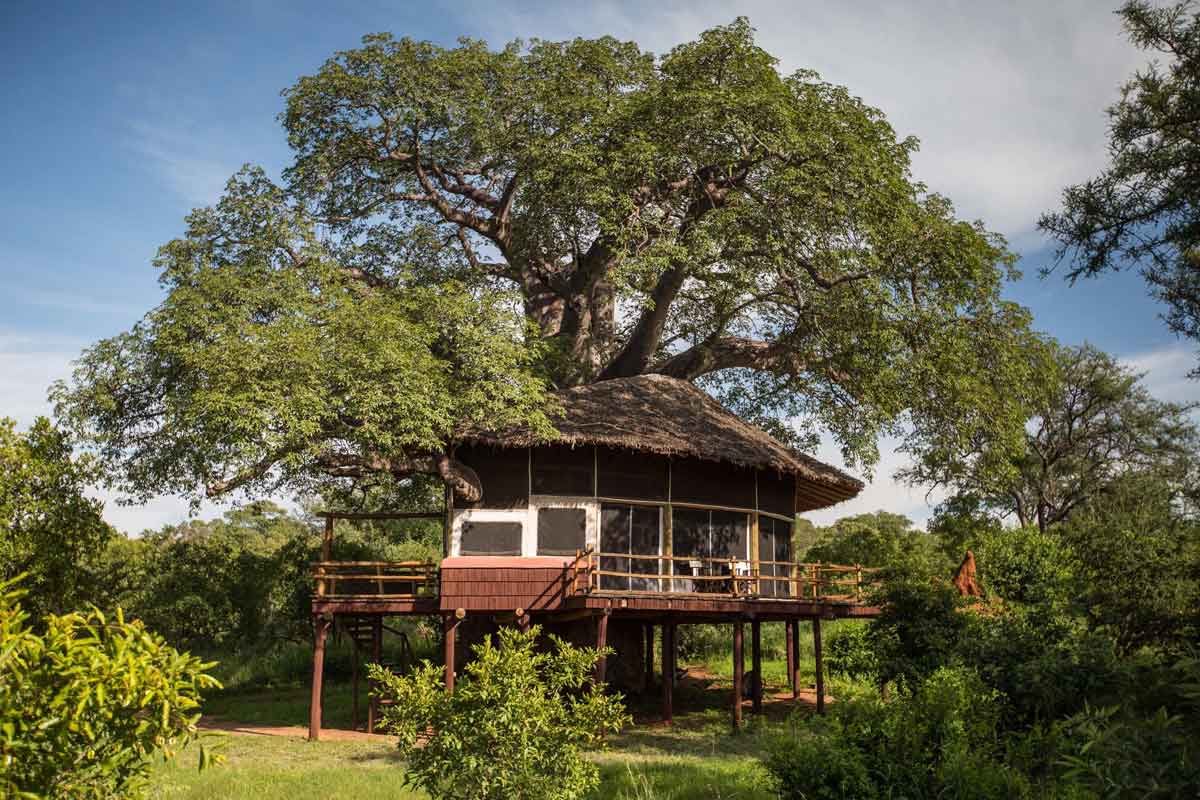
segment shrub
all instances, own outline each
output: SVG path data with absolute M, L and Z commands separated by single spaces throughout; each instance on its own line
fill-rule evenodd
M 875 796 L 874 785 L 870 779 L 864 757 L 858 749 L 837 737 L 817 734 L 810 731 L 801 731 L 789 735 L 779 736 L 769 742 L 765 764 L 775 790 L 783 800 L 840 800 Z
M 407 762 L 405 784 L 423 789 L 435 800 L 498 800 L 510 798 L 571 800 L 585 796 L 599 784 L 598 768 L 583 756 L 583 748 L 600 743 L 605 732 L 617 732 L 629 721 L 619 697 L 605 694 L 602 687 L 588 682 L 599 651 L 575 647 L 551 635 L 549 652 L 537 650 L 537 626 L 525 633 L 502 628 L 495 646 L 490 638 L 474 648 L 475 659 L 466 666 L 453 694 L 444 693 L 442 668 L 427 663 L 405 678 L 372 664 L 370 676 L 381 684 L 377 694 L 395 703 L 385 711 L 384 726 L 399 737 L 398 745 Z
M 219 685 L 207 672 L 213 665 L 176 651 L 136 621 L 126 623 L 119 613 L 110 621 L 100 611 L 45 617 L 45 634 L 32 633 L 12 582 L 0 583 L 0 789 L 5 796 L 80 799 L 140 796 L 154 753 L 172 757 L 177 749 L 197 737 L 199 692 Z M 200 746 L 201 768 L 210 760 L 207 751 Z
M 879 671 L 878 655 L 871 637 L 870 627 L 863 624 L 845 624 L 834 629 L 825 642 L 825 665 L 830 675 L 839 675 L 856 680 L 876 679 Z

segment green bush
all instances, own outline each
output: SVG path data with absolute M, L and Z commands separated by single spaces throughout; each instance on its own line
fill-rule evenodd
M 856 680 L 875 680 L 879 673 L 879 661 L 869 626 L 862 624 L 844 624 L 832 630 L 825 643 L 825 666 L 831 676 L 839 675 Z
M 434 800 L 542 800 L 571 800 L 585 796 L 599 784 L 598 767 L 583 756 L 584 748 L 600 744 L 605 733 L 619 731 L 629 720 L 618 696 L 608 694 L 589 680 L 599 651 L 575 647 L 551 635 L 549 651 L 537 648 L 538 626 L 525 633 L 502 628 L 495 646 L 490 638 L 474 648 L 474 659 L 466 665 L 452 695 L 444 692 L 442 668 L 427 663 L 405 678 L 372 664 L 370 676 L 380 684 L 378 694 L 394 704 L 385 710 L 384 727 L 399 737 L 398 746 L 407 763 L 405 784 L 425 790 Z
M 171 758 L 179 748 L 198 737 L 200 691 L 219 686 L 207 672 L 213 665 L 174 650 L 136 621 L 126 623 L 120 614 L 109 620 L 100 611 L 45 617 L 45 634 L 32 633 L 12 582 L 0 583 L 0 788 L 5 797 L 95 799 L 139 796 L 156 752 Z M 210 757 L 201 745 L 200 760 L 202 768 Z
M 769 743 L 765 764 L 775 790 L 783 800 L 846 800 L 876 796 L 863 754 L 852 745 L 836 737 L 802 731 L 788 735 L 778 736 Z

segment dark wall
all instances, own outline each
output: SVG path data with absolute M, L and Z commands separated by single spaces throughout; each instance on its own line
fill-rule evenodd
M 533 448 L 499 449 L 483 446 L 460 446 L 455 455 L 479 474 L 483 487 L 483 500 L 465 507 L 496 509 L 517 508 L 527 506 L 531 487 L 532 494 L 613 498 L 665 502 L 669 499 L 678 502 L 752 509 L 756 507 L 763 511 L 790 517 L 794 513 L 795 479 L 790 475 L 782 475 L 771 470 L 759 471 L 756 479 L 755 470 L 723 463 L 688 459 L 670 459 L 664 456 L 615 448 L 583 446 L 548 445 Z

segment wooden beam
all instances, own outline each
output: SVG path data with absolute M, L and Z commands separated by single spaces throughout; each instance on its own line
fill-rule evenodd
M 661 645 L 662 649 L 661 653 L 663 720 L 668 726 L 673 722 L 673 687 L 675 667 L 674 651 L 675 647 L 675 625 L 671 622 L 665 622 L 662 627 Z
M 800 639 L 800 624 L 799 620 L 792 620 L 792 651 L 793 655 L 792 672 L 792 687 L 793 699 L 798 698 L 800 690 L 799 677 L 799 671 L 800 649 L 799 643 Z
M 382 615 L 376 615 L 372 621 L 372 662 L 379 665 L 382 661 Z M 374 691 L 372 691 L 368 705 L 367 733 L 373 733 L 378 719 L 379 703 Z M 369 685 L 374 689 L 374 682 Z
M 818 616 L 812 619 L 814 643 L 816 702 L 817 712 L 821 714 L 825 713 L 825 702 L 822 648 L 821 627 L 821 620 Z
M 358 731 L 360 716 L 360 665 L 361 655 L 357 640 L 353 635 L 351 635 L 352 649 L 352 680 L 353 688 L 352 711 L 352 730 Z
M 751 622 L 752 640 L 752 666 L 753 678 L 752 687 L 753 709 L 754 713 L 761 713 L 763 696 L 762 687 L 762 664 L 761 641 L 761 622 L 756 619 Z
M 332 561 L 332 545 L 334 525 L 334 516 L 326 516 L 322 544 L 322 562 L 328 562 Z
M 318 616 L 314 621 L 314 636 L 313 667 L 310 702 L 309 740 L 314 741 L 319 740 L 322 721 L 323 675 L 326 639 L 329 629 L 333 623 L 329 620 Z
M 648 692 L 651 688 L 653 683 L 654 665 L 654 644 L 655 636 L 653 623 L 649 623 L 644 626 L 644 676 L 645 690 Z
M 794 697 L 796 688 L 796 662 L 794 633 L 795 621 L 791 620 L 784 621 L 785 629 L 786 659 L 786 666 L 788 685 Z
M 739 620 L 733 623 L 733 685 L 732 729 L 735 733 L 740 730 L 742 721 L 742 690 L 744 679 L 743 622 Z
M 463 617 L 457 613 L 448 615 L 444 619 L 443 631 L 444 645 L 444 676 L 446 694 L 453 694 L 455 679 L 455 641 L 457 628 Z
M 606 674 L 607 657 L 602 651 L 607 647 L 607 631 L 609 615 L 606 611 L 597 617 L 596 649 L 601 652 L 597 659 L 594 670 L 594 683 L 599 684 L 604 683 Z

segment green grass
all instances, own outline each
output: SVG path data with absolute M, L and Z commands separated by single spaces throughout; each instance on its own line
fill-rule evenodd
M 745 729 L 734 735 L 730 729 L 732 658 L 719 649 L 724 630 L 702 632 L 710 649 L 695 652 L 680 663 L 708 672 L 708 679 L 683 681 L 675 691 L 675 723 L 669 728 L 657 722 L 660 711 L 658 690 L 626 699 L 630 711 L 639 722 L 608 741 L 608 747 L 590 755 L 601 769 L 602 783 L 595 797 L 619 800 L 765 800 L 771 796 L 759 759 L 766 738 L 776 732 L 793 708 L 791 703 L 768 703 L 761 718 L 751 714 L 749 704 L 744 705 Z M 186 800 L 229 798 L 300 800 L 349 797 L 365 800 L 424 797 L 400 788 L 404 766 L 388 741 L 309 743 L 301 737 L 214 734 L 228 762 L 198 774 L 194 754 L 186 751 L 178 760 L 157 768 L 150 797 Z M 203 708 L 209 718 L 261 726 L 307 726 L 309 693 L 306 686 L 294 680 L 253 688 L 255 680 L 234 680 L 235 688 L 210 697 Z M 782 625 L 763 626 L 763 674 L 769 692 L 786 690 Z M 327 728 L 350 728 L 351 689 L 340 669 L 326 685 L 324 721 Z M 813 682 L 811 635 L 805 627 L 801 637 L 800 670 L 802 686 Z

